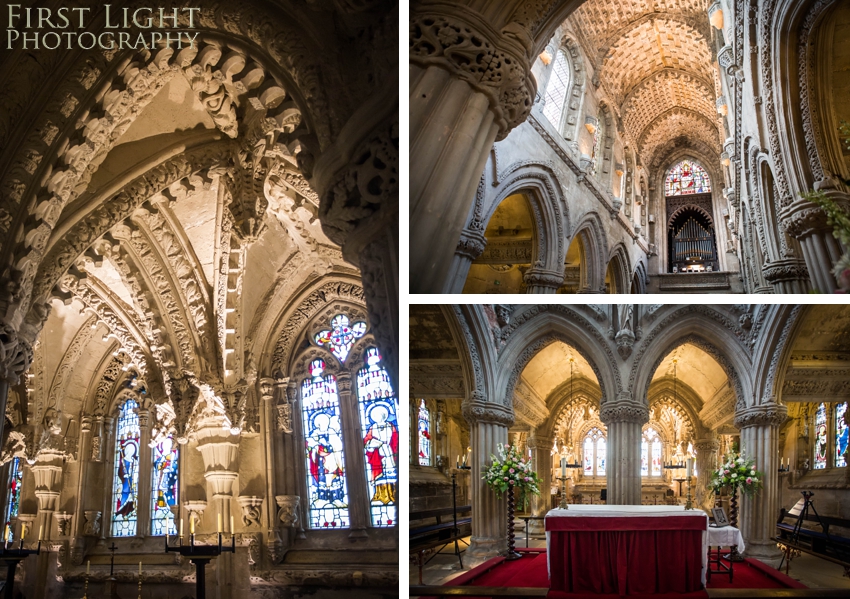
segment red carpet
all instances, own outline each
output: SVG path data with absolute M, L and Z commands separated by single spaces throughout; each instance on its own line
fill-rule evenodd
M 447 586 L 475 586 L 548 588 L 547 557 L 545 549 L 519 550 L 524 554 L 523 558 L 509 562 L 500 557 L 492 559 L 446 583 Z M 758 589 L 781 588 L 807 588 L 801 583 L 754 559 L 748 559 L 744 562 L 735 564 L 733 581 L 730 585 L 728 576 L 714 574 L 707 588 L 749 588 Z M 707 594 L 702 590 L 694 593 L 670 595 L 651 595 L 652 599 L 668 599 L 685 597 L 691 599 L 706 598 Z M 548 599 L 583 599 L 586 595 L 549 591 Z M 629 595 L 629 599 L 640 599 L 639 595 Z M 595 599 L 608 596 L 602 595 L 591 595 Z

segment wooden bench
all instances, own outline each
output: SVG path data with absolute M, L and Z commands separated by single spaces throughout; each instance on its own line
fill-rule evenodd
M 821 531 L 813 530 L 802 526 L 798 529 L 795 537 L 795 528 L 800 517 L 781 508 L 777 526 L 777 534 L 772 540 L 777 542 L 785 553 L 786 565 L 786 575 L 792 558 L 802 552 L 810 554 L 843 566 L 845 570 L 845 575 L 850 576 L 850 538 L 829 532 L 830 527 L 841 527 L 850 529 L 850 520 L 826 516 L 819 516 L 808 514 L 803 518 L 803 523 L 809 523 L 821 527 Z
M 454 543 L 455 547 L 454 554 L 458 557 L 461 569 L 463 568 L 462 553 L 457 543 L 471 534 L 471 505 L 454 508 L 444 508 L 418 511 L 409 513 L 409 520 L 412 524 L 423 522 L 417 526 L 411 526 L 409 530 L 410 553 L 415 556 L 419 572 L 419 582 L 422 583 L 422 572 L 424 565 L 447 545 Z M 426 560 L 425 553 L 436 549 L 435 553 Z

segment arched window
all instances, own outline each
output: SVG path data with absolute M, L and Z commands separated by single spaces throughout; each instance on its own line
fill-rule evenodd
M 653 428 L 649 428 L 644 431 L 641 443 L 641 476 L 660 476 L 662 471 L 662 445 L 657 433 Z
M 380 364 L 381 356 L 376 347 L 366 349 L 366 366 L 357 373 L 357 386 L 360 411 L 361 428 L 365 454 L 366 474 L 370 505 L 371 522 L 373 526 L 382 527 L 392 526 L 396 521 L 396 504 L 398 444 L 397 402 L 388 373 Z
M 302 383 L 302 415 L 306 446 L 307 502 L 309 526 L 313 528 L 344 528 L 350 525 L 340 411 L 336 379 L 331 375 L 322 376 L 327 364 L 322 359 L 311 361 L 309 370 L 311 376 Z
M 815 421 L 815 440 L 814 463 L 814 469 L 822 469 L 826 468 L 827 458 L 827 446 L 828 442 L 827 425 L 827 411 L 824 403 L 821 403 L 817 409 Z
M 11 519 L 17 517 L 19 512 L 22 482 L 22 463 L 20 458 L 14 457 L 10 464 L 10 472 L 7 490 L 5 517 L 5 530 L 9 532 L 9 536 L 4 541 L 10 541 L 12 533 L 11 528 Z
M 419 406 L 418 413 L 418 438 L 419 442 L 418 453 L 420 466 L 431 466 L 431 444 L 430 421 L 430 411 L 426 406 L 425 400 L 422 399 Z
M 178 472 L 178 446 L 170 435 L 154 446 L 152 452 L 151 534 L 155 536 L 169 534 L 173 535 L 177 534 L 173 513 L 169 507 L 178 505 L 178 489 L 179 485 Z
M 353 345 L 357 339 L 363 336 L 366 330 L 366 322 L 360 321 L 350 324 L 350 319 L 345 314 L 338 314 L 331 321 L 331 328 L 320 332 L 315 335 L 315 343 L 320 346 L 326 346 L 336 356 L 340 363 L 344 363 Z
M 561 122 L 570 83 L 570 70 L 567 57 L 563 50 L 558 50 L 553 66 L 552 73 L 547 86 L 543 111 L 544 115 L 556 129 L 560 132 L 561 128 Z
M 117 424 L 114 460 L 113 499 L 113 509 L 111 531 L 113 536 L 132 536 L 136 534 L 137 526 L 139 451 L 140 431 L 137 401 L 128 398 L 122 406 Z
M 585 476 L 604 476 L 606 471 L 606 440 L 602 432 L 597 428 L 593 428 L 586 435 L 583 445 L 583 471 Z
M 850 429 L 845 421 L 845 417 L 848 405 L 848 402 L 837 404 L 835 408 L 835 467 L 845 467 L 847 464 L 845 453 L 848 447 L 848 434 L 850 434 Z
M 672 168 L 668 173 L 665 185 L 665 196 L 675 196 L 706 193 L 711 191 L 710 179 L 707 173 L 700 165 L 688 160 L 684 160 Z

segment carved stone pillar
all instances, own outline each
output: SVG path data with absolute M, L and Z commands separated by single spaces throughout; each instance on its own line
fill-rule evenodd
M 532 452 L 532 462 L 533 468 L 540 478 L 540 495 L 532 498 L 532 515 L 536 517 L 544 517 L 549 510 L 551 503 L 550 495 L 552 462 L 551 448 L 553 444 L 554 438 L 539 435 L 535 433 L 529 437 L 527 445 Z M 544 530 L 542 521 L 530 521 L 530 532 L 540 533 Z
M 472 451 L 471 464 L 472 538 L 467 554 L 476 557 L 492 557 L 504 552 L 506 548 L 506 501 L 504 497 L 498 498 L 482 479 L 483 474 L 489 465 L 491 453 L 495 453 L 499 443 L 508 443 L 508 428 L 514 421 L 513 414 L 504 406 L 476 399 L 463 404 L 463 414 L 470 426 L 470 434 Z
M 716 470 L 718 458 L 717 454 L 720 444 L 714 433 L 704 438 L 698 439 L 694 442 L 694 447 L 696 454 L 697 479 L 695 489 L 696 505 L 705 509 L 713 506 L 713 496 L 708 490 L 708 484 L 710 480 L 712 472 Z
M 267 497 L 274 497 L 278 484 L 276 473 L 275 462 L 279 444 L 282 443 L 275 416 L 274 396 L 276 392 L 280 394 L 286 394 L 283 390 L 277 390 L 274 379 L 268 378 L 261 378 L 259 384 L 261 401 L 260 420 L 260 425 L 265 444 L 266 478 L 266 485 Z M 271 501 L 266 501 L 266 507 L 265 524 L 267 524 L 266 537 L 266 551 L 273 563 L 280 557 L 283 549 L 282 542 L 278 529 L 274 506 Z
M 837 283 L 832 271 L 833 266 L 842 255 L 841 246 L 833 235 L 833 227 L 828 224 L 825 213 L 816 205 L 806 200 L 798 200 L 789 206 L 781 216 L 783 225 L 788 233 L 799 241 L 812 286 L 816 290 L 829 294 L 837 289 Z M 847 195 L 834 190 L 824 191 L 829 197 L 840 204 L 848 204 Z
M 808 270 L 804 261 L 799 259 L 785 259 L 765 264 L 762 270 L 763 275 L 766 281 L 773 286 L 774 293 L 778 294 L 801 293 L 807 293 L 811 288 Z
M 28 370 L 33 358 L 33 351 L 30 343 L 19 337 L 18 333 L 8 325 L 0 323 L 0 440 L 3 440 L 6 408 L 9 388 L 18 383 L 21 375 Z
M 467 229 L 463 229 L 460 236 L 452 262 L 448 278 L 447 289 L 447 293 L 462 293 L 472 262 L 480 257 L 486 247 L 487 241 L 482 232 Z
M 359 425 L 360 420 L 359 416 L 357 399 L 352 392 L 351 378 L 348 372 L 342 371 L 337 376 L 337 384 L 343 427 L 343 440 L 347 473 L 346 482 L 349 497 L 367 497 L 368 489 L 365 477 L 361 474 L 365 472 L 365 459 L 362 438 Z M 368 511 L 368 504 L 349 501 L 349 508 L 350 528 L 349 539 L 364 539 L 368 537 L 367 530 L 370 518 Z
M 36 456 L 36 464 L 31 467 L 35 480 L 35 493 L 38 504 L 38 520 L 35 526 L 39 530 L 43 530 L 42 538 L 46 540 L 50 538 L 53 521 L 53 515 L 57 508 L 61 491 L 64 460 L 64 454 L 60 452 L 51 450 L 43 450 Z
M 524 275 L 524 280 L 527 286 L 527 293 L 532 294 L 555 294 L 564 281 L 564 272 L 558 272 L 550 271 L 540 268 L 533 267 Z
M 746 543 L 746 555 L 757 558 L 763 561 L 777 558 L 781 555 L 774 542 L 769 539 L 775 534 L 775 524 L 779 508 L 779 481 L 778 428 L 787 418 L 787 407 L 774 403 L 770 403 L 747 410 L 736 415 L 735 424 L 741 431 L 741 450 L 744 456 L 754 459 L 756 467 L 764 476 L 762 489 L 753 497 L 743 497 L 741 503 L 740 527 Z
M 140 431 L 140 448 L 137 504 L 137 536 L 144 537 L 150 534 L 150 526 L 151 490 L 152 480 L 150 475 L 151 471 L 151 450 L 144 450 L 150 446 L 151 434 L 150 410 L 139 408 L 138 412 Z M 141 523 L 147 523 L 147 528 L 143 528 Z
M 450 286 L 452 261 L 473 201 L 477 186 L 493 142 L 504 137 L 528 116 L 536 94 L 536 85 L 531 75 L 527 50 L 520 41 L 528 32 L 515 30 L 507 35 L 469 7 L 446 4 L 440 5 L 419 4 L 412 9 L 410 17 L 410 169 L 410 251 L 411 293 L 445 293 Z
M 621 398 L 616 401 L 603 404 L 599 418 L 607 425 L 607 504 L 612 505 L 641 505 L 640 449 L 642 425 L 649 421 L 649 412 L 646 406 L 632 401 L 627 398 Z

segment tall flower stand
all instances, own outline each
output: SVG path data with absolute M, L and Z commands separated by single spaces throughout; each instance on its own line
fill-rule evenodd
M 521 558 L 522 554 L 518 553 L 515 549 L 515 537 L 514 524 L 515 508 L 514 487 L 510 486 L 507 490 L 507 552 L 505 556 L 507 560 L 513 560 Z
M 737 491 L 737 487 L 732 487 L 732 494 L 730 500 L 730 525 L 735 528 L 738 528 L 738 514 Z M 723 557 L 731 562 L 743 562 L 744 558 L 738 551 L 736 545 L 732 545 L 730 553 Z

